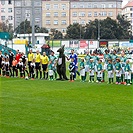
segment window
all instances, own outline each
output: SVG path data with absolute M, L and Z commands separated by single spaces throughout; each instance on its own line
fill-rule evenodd
M 79 8 L 80 6 L 80 8 L 84 8 L 84 4 L 80 4 Z
M 64 25 L 66 25 L 66 20 L 62 20 L 61 24 Z
M 13 20 L 13 16 L 8 16 L 8 20 Z
M 54 12 L 54 17 L 58 17 L 58 12 Z
M 65 33 L 66 33 L 66 29 L 62 29 L 62 32 Z
M 41 6 L 41 2 L 37 1 L 35 1 L 34 4 L 36 6 Z
M 57 9 L 58 9 L 58 4 L 54 4 L 54 8 Z
M 101 4 L 101 8 L 105 8 L 105 4 Z
M 77 8 L 77 5 L 76 4 L 72 4 L 72 8 Z
M 92 20 L 88 20 L 88 25 L 91 21 Z
M 58 20 L 54 20 L 54 25 L 58 25 Z
M 100 12 L 100 16 L 107 16 L 107 12 Z
M 108 12 L 108 16 L 112 17 L 113 16 L 113 12 Z
M 62 4 L 62 8 L 65 9 L 66 8 L 66 4 Z
M 12 8 L 8 8 L 8 13 L 11 13 L 12 12 Z
M 1 13 L 5 13 L 5 8 L 1 8 Z
M 74 17 L 78 16 L 77 15 L 77 12 L 73 12 L 72 15 Z
M 83 16 L 85 16 L 85 12 L 79 12 L 79 16 L 85 17 Z
M 75 20 L 73 20 L 73 23 L 77 23 L 77 21 Z
M 92 12 L 89 12 L 88 15 L 90 18 L 92 16 Z
M 81 20 L 80 24 L 84 25 L 85 24 L 85 20 Z
M 62 12 L 61 15 L 63 17 L 67 16 L 66 15 L 66 12 Z
M 130 11 L 133 11 L 133 8 L 130 8 Z
M 133 13 L 130 13 L 130 17 L 133 17 Z
M 39 13 L 41 12 L 39 8 L 37 8 L 36 10 L 35 8 L 35 13 L 37 14 L 41 14 Z
M 50 4 L 46 4 L 46 9 L 50 9 Z
M 11 0 L 8 0 L 8 4 L 12 4 Z
M 47 12 L 46 15 L 46 17 L 50 17 L 50 12 Z
M 46 20 L 46 25 L 49 25 L 50 24 L 50 20 Z
M 15 6 L 21 6 L 21 2 L 20 1 L 16 1 Z
M 89 2 L 88 7 L 89 8 L 93 7 L 92 6 Z
M 35 18 L 35 22 L 38 23 L 40 22 L 40 18 L 36 17 L 38 18 Z
M 113 8 L 114 7 L 113 4 L 109 4 L 109 8 Z
M 5 4 L 5 0 L 1 0 L 1 4 L 4 5 Z
M 94 15 L 95 17 L 99 15 L 98 14 L 97 12 L 94 12 Z
M 98 7 L 97 4 L 94 4 L 93 7 L 96 8 Z
M 30 17 L 30 13 L 25 13 L 25 17 L 28 18 Z
M 1 16 L 1 20 L 5 20 L 5 16 Z

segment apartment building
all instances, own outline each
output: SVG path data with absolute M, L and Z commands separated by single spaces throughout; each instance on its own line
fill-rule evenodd
M 105 18 L 109 17 L 113 19 L 117 19 L 116 18 L 119 13 L 121 13 L 122 4 L 122 0 L 71 0 L 70 5 L 70 21 L 71 25 L 73 23 L 79 23 L 83 25 L 85 25 L 87 23 L 96 19 L 107 19 Z
M 26 20 L 26 19 L 31 22 L 32 22 L 32 0 L 14 0 L 14 24 L 16 28 L 21 22 Z M 42 0 L 34 0 L 34 18 L 33 16 L 35 24 L 36 25 L 37 25 L 41 27 L 42 27 Z
M 70 7 L 69 9 L 69 2 L 71 1 L 67 0 L 42 0 L 42 26 L 47 28 L 50 32 L 50 29 L 56 29 L 64 33 L 65 31 L 66 33 L 66 28 L 70 23 L 70 19 L 69 15 L 70 17 L 69 11 Z
M 122 14 L 126 16 L 127 18 L 127 20 L 131 22 L 131 26 L 132 34 L 133 36 L 133 0 L 131 0 L 123 7 L 122 12 Z
M 117 15 L 122 12 L 122 0 L 42 0 L 42 25 L 50 30 L 52 28 L 65 32 L 66 32 L 66 29 L 69 24 L 78 23 L 84 25 L 95 19 L 104 19 L 107 17 L 111 17 L 112 19 L 116 19 Z
M 0 20 L 1 22 L 5 22 L 8 23 L 8 24 L 13 26 L 14 28 L 14 0 L 0 0 Z

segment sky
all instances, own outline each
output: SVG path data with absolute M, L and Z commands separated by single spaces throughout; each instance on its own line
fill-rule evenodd
M 123 0 L 122 6 L 125 6 L 128 2 L 128 0 Z

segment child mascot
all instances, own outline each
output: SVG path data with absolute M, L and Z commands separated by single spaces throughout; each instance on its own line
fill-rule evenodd
M 64 52 L 64 44 L 62 47 L 57 50 L 58 53 L 59 51 L 59 56 L 57 62 L 57 72 L 59 76 L 60 77 L 56 80 L 63 80 L 61 81 L 68 80 L 67 76 L 66 75 L 66 61 L 65 57 L 66 59 Z

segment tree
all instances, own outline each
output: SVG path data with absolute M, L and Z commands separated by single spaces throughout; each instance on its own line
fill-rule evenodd
M 20 25 L 18 25 L 18 26 L 15 30 L 16 34 L 24 34 L 28 33 L 28 34 L 32 32 L 32 27 L 29 20 L 28 22 L 27 19 L 26 20 L 20 23 Z M 37 25 L 35 25 L 35 33 L 48 33 L 48 30 L 46 28 L 40 27 Z
M 80 37 L 83 38 L 84 34 L 84 27 L 78 23 L 73 23 L 75 24 L 70 24 L 67 28 L 66 33 L 67 33 L 65 37 L 65 38 L 74 39 L 80 39 Z
M 63 39 L 63 34 L 59 31 L 55 29 L 51 29 L 51 34 L 52 32 L 51 36 L 51 39 Z
M 14 38 L 13 37 L 13 27 L 11 23 L 10 25 L 8 20 L 4 21 L 6 22 L 0 22 L 0 32 L 8 32 L 10 35 L 10 39 Z
M 132 36 L 131 25 L 130 21 L 128 21 L 125 15 L 119 15 L 117 16 L 118 24 L 118 32 L 122 34 L 117 34 L 121 36 L 118 38 L 123 39 L 128 39 Z

